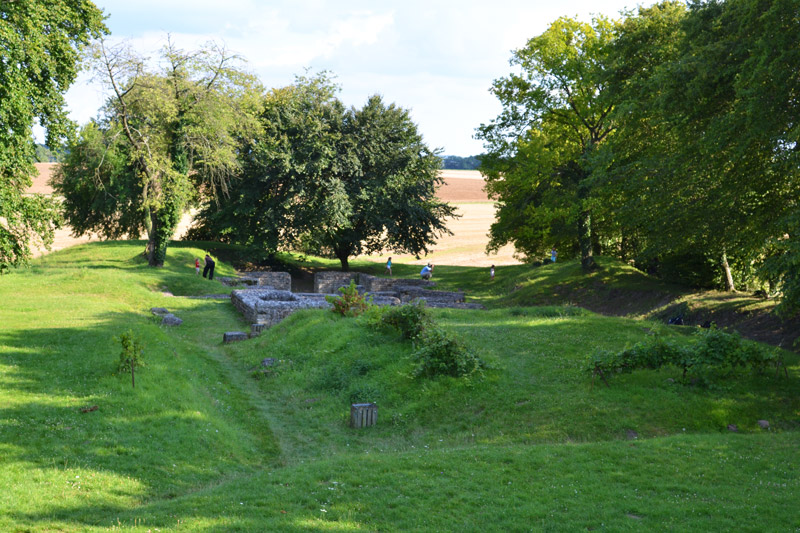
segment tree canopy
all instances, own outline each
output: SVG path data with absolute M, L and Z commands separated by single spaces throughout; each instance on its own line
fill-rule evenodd
M 482 170 L 487 178 L 487 190 L 499 203 L 496 223 L 492 226 L 490 248 L 495 249 L 512 241 L 517 249 L 530 256 L 554 243 L 563 245 L 577 238 L 583 266 L 588 269 L 593 265 L 592 228 L 597 225 L 593 220 L 591 156 L 614 130 L 609 116 L 613 105 L 604 96 L 605 49 L 614 36 L 614 25 L 605 18 L 598 18 L 589 24 L 561 17 L 542 34 L 529 40 L 525 47 L 513 52 L 511 64 L 520 70 L 493 82 L 492 90 L 503 106 L 502 112 L 494 121 L 479 127 L 477 136 L 485 141 L 488 152 L 482 159 Z
M 789 0 L 712 0 L 692 2 L 667 1 L 626 14 L 617 22 L 596 20 L 590 25 L 563 18 L 513 54 L 511 62 L 517 71 L 495 82 L 492 89 L 504 107 L 500 116 L 477 129 L 487 148 L 481 169 L 487 177 L 489 193 L 500 202 L 489 248 L 511 242 L 531 259 L 545 252 L 553 242 L 586 259 L 587 242 L 593 249 L 634 261 L 639 266 L 664 274 L 671 269 L 699 284 L 718 282 L 732 291 L 737 284 L 767 284 L 784 295 L 782 309 L 800 310 L 797 248 L 800 188 L 798 137 L 800 37 L 796 2 Z
M 64 108 L 64 93 L 76 78 L 82 48 L 93 38 L 105 31 L 102 12 L 90 1 L 78 0 L 67 2 L 51 0 L 28 0 L 24 2 L 3 2 L 0 14 L 0 273 L 26 262 L 30 257 L 32 243 L 50 244 L 59 219 L 56 203 L 42 196 L 25 194 L 34 173 L 35 149 L 32 130 L 35 120 L 46 129 L 48 146 L 58 146 L 69 134 L 71 127 Z
M 95 232 L 109 238 L 140 234 L 144 230 L 148 235 L 147 255 L 150 266 L 162 266 L 167 246 L 183 213 L 189 204 L 204 198 L 215 198 L 227 192 L 228 180 L 239 170 L 238 147 L 240 135 L 251 135 L 257 125 L 255 118 L 261 90 L 259 83 L 237 65 L 238 59 L 222 48 L 212 44 L 197 51 L 181 51 L 170 40 L 161 53 L 161 69 L 154 72 L 148 70 L 146 61 L 125 45 L 110 48 L 101 42 L 96 48 L 95 67 L 112 91 L 101 120 L 86 125 L 54 178 L 55 189 L 63 195 L 66 219 L 76 234 Z
M 436 153 L 425 145 L 407 111 L 374 96 L 360 109 L 346 109 L 336 96 L 337 88 L 326 73 L 311 77 L 299 76 L 293 86 L 271 90 L 265 98 L 261 134 L 245 143 L 241 149 L 244 159 L 241 176 L 232 187 L 230 196 L 218 203 L 208 202 L 198 217 L 199 223 L 193 235 L 219 238 L 248 245 L 269 254 L 281 249 L 301 248 L 337 257 L 346 271 L 351 256 L 388 249 L 417 254 L 426 252 L 438 233 L 446 231 L 444 220 L 454 215 L 453 208 L 435 198 L 440 162 Z

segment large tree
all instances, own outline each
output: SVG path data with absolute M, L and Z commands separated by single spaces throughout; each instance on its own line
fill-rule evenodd
M 526 46 L 513 52 L 511 64 L 519 70 L 495 81 L 491 89 L 503 106 L 503 111 L 494 121 L 479 127 L 477 136 L 485 141 L 487 153 L 483 158 L 481 169 L 487 178 L 489 194 L 498 201 L 497 221 L 491 228 L 492 248 L 511 242 L 528 256 L 547 250 L 550 243 L 577 244 L 584 269 L 593 267 L 593 228 L 597 227 L 593 194 L 592 155 L 614 130 L 609 117 L 613 105 L 604 95 L 606 49 L 614 34 L 614 24 L 605 18 L 597 18 L 590 24 L 560 17 L 542 34 L 529 40 Z
M 796 65 L 800 55 L 795 44 L 800 41 L 796 3 L 780 1 L 734 0 L 693 3 L 688 11 L 678 2 L 666 2 L 641 11 L 624 22 L 611 52 L 613 77 L 610 86 L 619 99 L 614 116 L 619 129 L 609 145 L 607 175 L 626 204 L 619 211 L 622 221 L 644 236 L 649 255 L 679 254 L 691 251 L 716 258 L 728 289 L 735 289 L 731 261 L 746 266 L 775 251 L 765 244 L 771 239 L 778 249 L 791 228 L 798 197 L 798 77 Z
M 168 244 L 187 205 L 201 198 L 215 198 L 227 192 L 228 180 L 239 170 L 238 149 L 241 136 L 253 135 L 258 124 L 255 120 L 262 90 L 255 78 L 242 70 L 235 56 L 212 44 L 198 51 L 187 52 L 176 48 L 170 40 L 162 50 L 160 70 L 148 71 L 148 62 L 126 46 L 108 47 L 102 42 L 97 46 L 95 67 L 112 92 L 100 121 L 86 125 L 54 179 L 55 189 L 63 195 L 66 217 L 76 234 L 97 232 L 106 237 L 137 236 L 144 230 L 148 234 L 147 255 L 150 266 L 163 266 Z
M 229 198 L 217 205 L 209 202 L 199 217 L 200 223 L 194 235 L 219 238 L 252 246 L 268 254 L 281 249 L 304 248 L 338 257 L 344 270 L 349 269 L 349 257 L 385 249 L 417 254 L 426 252 L 439 233 L 446 231 L 444 221 L 455 214 L 452 208 L 436 199 L 435 190 L 441 181 L 438 175 L 440 162 L 435 152 L 427 147 L 407 111 L 394 105 L 385 105 L 380 97 L 373 96 L 362 109 L 346 109 L 336 97 L 337 88 L 324 73 L 313 77 L 299 77 L 293 86 L 272 90 L 265 100 L 262 135 L 245 144 L 241 150 L 244 160 L 242 178 L 236 181 Z
M 46 197 L 25 194 L 34 173 L 35 148 L 32 130 L 35 120 L 46 129 L 48 146 L 58 146 L 69 133 L 69 124 L 64 107 L 64 93 L 75 80 L 82 47 L 105 31 L 102 12 L 89 0 L 28 0 L 0 2 L 0 274 L 13 266 L 23 264 L 31 256 L 31 243 L 51 244 L 55 226 L 58 222 L 57 205 Z

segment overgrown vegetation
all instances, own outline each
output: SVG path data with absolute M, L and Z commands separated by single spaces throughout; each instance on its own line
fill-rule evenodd
M 628 373 L 642 369 L 658 369 L 668 366 L 676 367 L 682 371 L 681 378 L 708 385 L 733 376 L 737 371 L 746 370 L 761 373 L 769 367 L 773 367 L 777 372 L 782 369 L 786 372 L 785 364 L 775 349 L 771 349 L 757 343 L 743 341 L 739 335 L 726 333 L 715 328 L 698 330 L 690 343 L 676 337 L 668 337 L 656 334 L 630 348 L 617 352 L 606 350 L 597 351 L 590 359 L 587 368 L 593 377 L 598 376 L 605 381 L 607 377 L 620 373 Z

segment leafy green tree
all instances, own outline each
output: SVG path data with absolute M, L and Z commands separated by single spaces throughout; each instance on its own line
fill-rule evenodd
M 168 244 L 184 211 L 190 203 L 204 197 L 215 198 L 227 192 L 228 180 L 239 171 L 238 150 L 240 136 L 253 134 L 257 126 L 255 118 L 262 91 L 258 82 L 236 65 L 236 57 L 213 45 L 191 53 L 180 50 L 170 41 L 162 51 L 162 70 L 148 73 L 145 60 L 127 47 L 107 47 L 101 42 L 97 49 L 95 67 L 102 74 L 113 94 L 105 106 L 103 120 L 85 127 L 54 179 L 55 189 L 63 195 L 66 218 L 76 233 L 97 232 L 110 239 L 126 235 L 137 236 L 144 230 L 148 234 L 147 255 L 150 266 L 163 266 Z
M 54 229 L 59 223 L 57 204 L 41 195 L 25 195 L 34 173 L 35 152 L 32 128 L 36 120 L 46 129 L 49 146 L 57 146 L 69 135 L 70 125 L 64 109 L 64 93 L 74 81 L 83 46 L 106 30 L 101 11 L 90 1 L 27 0 L 23 2 L 3 1 L 0 10 L 0 273 L 26 262 L 31 256 L 30 244 L 38 242 L 48 245 L 52 242 Z
M 454 214 L 453 208 L 435 199 L 435 188 L 441 181 L 438 175 L 440 162 L 436 154 L 425 145 L 407 111 L 393 105 L 385 105 L 379 97 L 372 97 L 362 109 L 346 109 L 336 97 L 337 88 L 326 73 L 311 77 L 299 77 L 293 86 L 271 91 L 266 98 L 262 118 L 262 134 L 242 147 L 243 174 L 232 189 L 230 196 L 218 205 L 208 202 L 198 217 L 200 222 L 192 235 L 208 238 L 212 237 L 249 245 L 268 254 L 278 250 L 302 247 L 318 252 L 329 253 L 340 260 L 343 270 L 349 269 L 349 257 L 385 249 L 418 254 L 426 252 L 438 233 L 446 231 L 444 220 Z
M 332 250 L 341 263 L 343 270 L 348 270 L 348 257 L 390 249 L 400 253 L 418 254 L 427 252 L 438 234 L 447 232 L 445 221 L 456 214 L 454 208 L 436 198 L 436 188 L 443 182 L 438 173 L 440 161 L 435 152 L 427 147 L 407 111 L 393 104 L 386 105 L 379 96 L 372 96 L 361 109 L 349 109 L 344 118 L 342 150 L 344 159 L 357 161 L 357 166 L 341 176 L 351 215 L 339 225 L 330 225 L 314 232 L 314 238 L 324 246 Z
M 207 200 L 195 218 L 196 223 L 190 232 L 190 238 L 215 239 L 243 244 L 270 254 L 281 248 L 300 246 L 317 227 L 344 224 L 351 213 L 346 197 L 341 175 L 357 167 L 354 160 L 340 157 L 339 147 L 346 108 L 335 97 L 337 89 L 325 72 L 313 77 L 298 76 L 294 85 L 269 91 L 263 102 L 263 109 L 259 117 L 261 134 L 244 139 L 240 151 L 241 175 L 233 182 L 229 197 L 218 201 Z
M 735 288 L 732 262 L 745 267 L 771 253 L 765 243 L 779 246 L 789 231 L 798 196 L 797 107 L 794 103 L 799 78 L 792 62 L 800 59 L 789 43 L 800 40 L 794 4 L 780 1 L 733 0 L 692 4 L 688 12 L 677 2 L 665 2 L 626 19 L 610 52 L 615 78 L 609 83 L 619 98 L 614 118 L 618 123 L 618 132 L 607 146 L 608 177 L 618 191 L 620 219 L 644 237 L 649 255 L 678 254 L 697 249 L 717 260 L 729 291 Z
M 605 18 L 598 18 L 589 24 L 561 17 L 542 34 L 529 40 L 525 47 L 514 52 L 510 63 L 520 70 L 494 82 L 492 90 L 503 106 L 503 112 L 491 123 L 479 126 L 477 136 L 484 140 L 488 153 L 482 157 L 481 169 L 487 177 L 487 190 L 498 202 L 497 221 L 492 227 L 490 249 L 511 242 L 528 256 L 546 251 L 551 243 L 577 243 L 583 268 L 593 268 L 593 245 L 598 238 L 591 233 L 598 225 L 592 214 L 596 209 L 593 193 L 592 155 L 614 130 L 609 116 L 613 106 L 604 96 L 605 62 L 606 49 L 614 36 L 614 24 Z

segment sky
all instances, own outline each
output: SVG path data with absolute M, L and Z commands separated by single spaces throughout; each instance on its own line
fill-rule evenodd
M 111 43 L 127 40 L 139 52 L 154 58 L 169 36 L 179 48 L 190 51 L 212 40 L 246 59 L 245 69 L 257 75 L 266 88 L 289 86 L 297 74 L 326 70 L 333 73 L 341 88 L 340 99 L 348 106 L 362 107 L 369 96 L 380 93 L 384 101 L 408 109 L 429 147 L 442 149 L 445 155 L 469 156 L 483 152 L 482 142 L 474 139 L 475 128 L 496 118 L 501 107 L 489 90 L 493 80 L 510 74 L 511 51 L 523 47 L 527 40 L 545 31 L 550 23 L 564 15 L 588 21 L 597 13 L 617 19 L 621 11 L 654 2 L 630 0 L 336 0 L 93 0 L 106 13 Z M 108 94 L 84 72 L 66 94 L 71 117 L 82 125 L 95 116 Z

